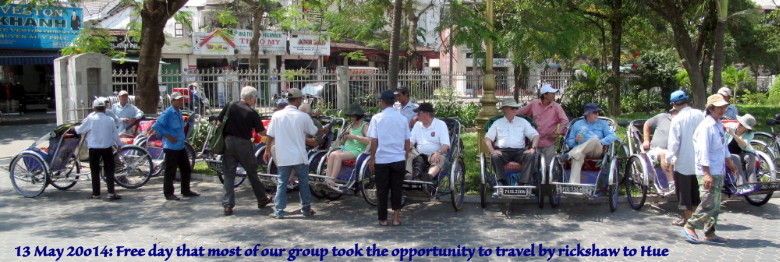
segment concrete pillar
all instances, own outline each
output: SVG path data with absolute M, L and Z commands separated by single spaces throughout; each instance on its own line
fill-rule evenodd
M 91 109 L 91 104 L 96 96 L 106 96 L 112 94 L 111 61 L 110 57 L 97 53 L 88 53 L 63 57 L 56 59 L 54 64 L 55 74 L 55 96 L 57 107 L 57 125 L 61 124 L 81 121 Z

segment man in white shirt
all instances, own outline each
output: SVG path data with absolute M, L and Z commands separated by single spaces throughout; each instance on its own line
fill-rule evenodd
M 539 139 L 539 134 L 528 121 L 520 117 L 516 117 L 516 111 L 522 106 L 510 98 L 501 102 L 501 109 L 504 113 L 504 117 L 497 120 L 491 125 L 484 138 L 487 148 L 490 153 L 492 162 L 498 178 L 497 185 L 508 185 L 504 168 L 505 165 L 513 161 L 522 164 L 520 184 L 530 184 L 530 176 L 534 171 L 533 158 Z M 527 138 L 533 142 L 530 148 L 526 148 L 525 139 Z
M 707 115 L 695 130 L 693 138 L 695 153 L 695 171 L 700 187 L 700 193 L 701 203 L 685 225 L 682 233 L 690 243 L 698 244 L 702 241 L 718 243 L 726 243 L 728 239 L 715 235 L 716 227 L 719 215 L 724 175 L 726 174 L 726 163 L 733 170 L 738 170 L 730 158 L 730 153 L 724 138 L 724 127 L 720 121 L 726 112 L 729 104 L 721 95 L 717 94 L 708 97 L 706 107 Z M 701 229 L 705 231 L 705 237 L 697 236 L 695 229 Z
M 449 135 L 446 123 L 439 119 L 435 118 L 434 113 L 435 110 L 430 103 L 421 103 L 415 111 L 418 113 L 418 121 L 411 130 L 411 144 L 414 145 L 411 156 L 407 159 L 407 170 L 411 170 L 412 162 L 418 155 L 422 155 L 431 166 L 427 171 L 423 170 L 421 176 L 423 180 L 428 181 L 435 178 L 444 167 L 446 162 L 447 153 L 450 146 Z
M 696 206 L 700 203 L 699 188 L 695 173 L 695 157 L 693 139 L 694 131 L 704 118 L 704 114 L 700 110 L 692 108 L 688 106 L 688 95 L 683 91 L 679 90 L 672 93 L 670 101 L 672 105 L 678 112 L 676 116 L 672 119 L 669 132 L 666 159 L 663 168 L 668 170 L 670 164 L 674 163 L 674 180 L 679 201 L 678 208 L 683 211 L 683 218 L 672 223 L 680 227 L 687 222 Z
M 141 119 L 143 116 L 143 112 L 133 105 L 129 103 L 129 95 L 127 91 L 121 90 L 118 94 L 119 104 L 114 104 L 111 110 L 116 117 L 119 122 L 118 129 L 120 134 L 126 131 L 127 128 L 135 123 L 135 121 Z
M 406 172 L 405 167 L 405 162 L 410 150 L 410 132 L 407 119 L 392 107 L 396 98 L 392 90 L 381 92 L 380 103 L 381 112 L 373 116 L 370 122 L 367 136 L 371 138 L 369 167 L 375 173 L 378 202 L 378 219 L 381 226 L 388 226 L 387 211 L 388 193 L 390 193 L 391 206 L 393 210 L 393 226 L 401 225 L 400 216 L 403 180 Z
M 409 128 L 412 128 L 417 120 L 417 112 L 413 111 L 420 105 L 414 103 L 410 101 L 410 93 L 409 89 L 405 88 L 398 88 L 394 93 L 397 100 L 392 106 L 396 110 L 400 112 L 407 120 Z
M 89 133 L 87 137 L 87 145 L 89 149 L 89 163 L 91 175 L 92 187 L 92 194 L 88 199 L 99 199 L 101 194 L 100 191 L 100 163 L 103 162 L 103 173 L 106 178 L 107 190 L 111 200 L 121 199 L 121 197 L 115 193 L 115 160 L 112 147 L 120 145 L 118 133 L 113 119 L 105 114 L 106 110 L 106 105 L 104 100 L 99 98 L 93 102 L 93 108 L 94 112 L 86 117 L 82 122 L 82 124 L 73 128 L 79 134 Z
M 267 131 L 268 139 L 268 148 L 275 148 L 274 159 L 278 168 L 279 175 L 276 195 L 274 199 L 275 211 L 269 217 L 280 219 L 285 217 L 286 199 L 287 186 L 291 171 L 294 169 L 300 184 L 299 193 L 302 206 L 301 211 L 304 216 L 310 216 L 316 213 L 311 207 L 311 193 L 309 188 L 308 177 L 309 168 L 305 143 L 306 135 L 313 135 L 317 134 L 317 129 L 309 115 L 297 109 L 303 103 L 303 96 L 300 90 L 292 87 L 288 92 L 288 106 L 278 111 L 273 114 Z M 271 156 L 270 150 L 265 150 L 264 161 L 268 162 Z

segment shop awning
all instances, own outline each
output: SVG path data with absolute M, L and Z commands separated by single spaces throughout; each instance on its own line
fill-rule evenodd
M 0 65 L 32 65 L 47 64 L 51 65 L 55 59 L 61 56 L 59 53 L 55 52 L 33 53 L 34 52 L 0 52 Z

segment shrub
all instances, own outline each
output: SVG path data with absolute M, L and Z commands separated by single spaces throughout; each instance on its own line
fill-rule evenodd
M 573 77 L 574 84 L 567 88 L 562 99 L 561 104 L 564 110 L 568 116 L 576 116 L 580 115 L 585 104 L 592 102 L 599 104 L 604 111 L 608 111 L 607 104 L 607 98 L 608 82 L 610 78 L 608 73 L 586 66 L 580 67 L 586 74 L 578 74 Z
M 776 76 L 774 83 L 771 88 L 768 95 L 767 103 L 771 105 L 777 105 L 780 101 L 780 77 Z

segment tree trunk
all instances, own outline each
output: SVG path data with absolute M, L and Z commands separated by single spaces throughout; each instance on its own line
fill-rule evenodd
M 706 87 L 704 79 L 698 63 L 700 61 L 684 23 L 680 15 L 672 15 L 670 21 L 673 32 L 678 54 L 682 60 L 684 67 L 688 73 L 692 85 L 691 90 L 689 90 L 693 97 L 693 105 L 699 108 L 703 108 L 706 103 Z M 669 12 L 674 12 L 673 10 L 669 10 Z
M 398 87 L 399 59 L 399 50 L 400 40 L 401 22 L 402 8 L 403 0 L 395 0 L 394 3 L 392 21 L 392 29 L 391 36 L 389 64 L 388 75 L 388 87 L 391 91 Z
M 716 93 L 718 89 L 720 89 L 722 85 L 722 77 L 721 73 L 724 65 L 724 39 L 728 8 L 728 0 L 720 0 L 716 1 L 718 9 L 718 17 L 715 34 L 715 42 L 714 59 L 712 83 L 712 93 Z
M 612 16 L 610 20 L 611 34 L 611 49 L 612 59 L 611 63 L 612 65 L 610 81 L 611 89 L 608 101 L 609 101 L 609 116 L 619 116 L 621 113 L 620 103 L 621 87 L 620 64 L 621 53 L 622 31 L 623 30 L 622 26 L 623 21 L 622 16 Z M 622 2 L 618 0 L 613 3 L 613 10 L 620 10 L 622 7 Z
M 140 56 L 138 67 L 138 77 L 136 93 L 136 105 L 143 111 L 149 113 L 157 113 L 160 96 L 158 87 L 159 83 L 158 79 L 161 54 L 161 50 L 165 43 L 165 36 L 163 31 L 167 20 L 185 4 L 188 0 L 173 0 L 163 1 L 145 0 L 140 13 L 142 21 L 141 36 L 142 34 Z
M 530 68 L 524 61 L 520 61 L 514 65 L 514 70 L 515 80 L 514 87 L 515 85 L 514 92 L 514 97 L 515 101 L 519 101 L 520 95 L 520 90 L 524 90 L 527 89 L 529 76 Z
M 259 39 L 261 35 L 262 23 L 262 18 L 265 12 L 259 3 L 252 9 L 256 9 L 253 15 L 253 20 L 252 31 L 253 33 L 252 38 L 250 41 L 250 53 L 249 68 L 251 71 L 255 71 L 258 69 L 259 57 Z

